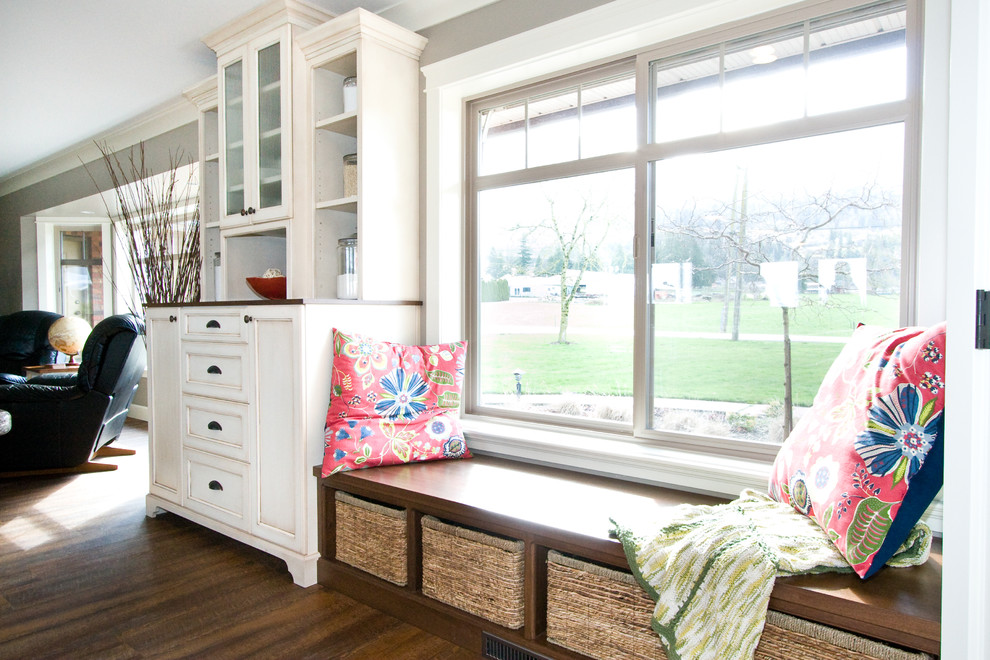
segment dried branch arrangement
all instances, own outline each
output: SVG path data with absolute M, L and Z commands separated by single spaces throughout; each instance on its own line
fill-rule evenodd
M 157 176 L 145 165 L 145 146 L 143 142 L 132 148 L 124 162 L 106 143 L 98 145 L 119 205 L 119 212 L 107 206 L 116 240 L 126 247 L 126 256 L 135 287 L 143 304 L 194 302 L 200 299 L 201 252 L 200 247 L 200 218 L 197 192 L 192 179 L 192 168 L 182 168 L 192 163 L 192 159 L 184 159 L 182 153 L 169 154 L 169 171 Z M 180 168 L 189 174 L 183 178 Z

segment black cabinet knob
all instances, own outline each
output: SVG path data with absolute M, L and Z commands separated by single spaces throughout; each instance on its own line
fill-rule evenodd
M 177 317 L 173 315 L 170 315 L 168 320 L 169 320 L 170 323 L 173 323 L 177 321 Z
M 250 323 L 253 321 L 253 317 L 249 315 L 244 315 L 243 319 L 244 321 L 244 323 Z

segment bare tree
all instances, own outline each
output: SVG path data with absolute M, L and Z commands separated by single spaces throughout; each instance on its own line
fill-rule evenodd
M 563 217 L 558 213 L 554 200 L 548 199 L 548 215 L 536 224 L 528 225 L 517 225 L 513 230 L 526 232 L 526 236 L 539 232 L 551 235 L 560 258 L 549 273 L 558 276 L 560 291 L 559 302 L 560 308 L 557 344 L 569 344 L 567 335 L 571 305 L 580 288 L 585 273 L 599 264 L 598 251 L 609 231 L 611 219 L 602 212 L 604 203 L 594 204 L 585 198 L 576 213 Z
M 835 224 L 839 220 L 857 212 L 874 213 L 897 204 L 877 185 L 870 184 L 855 192 L 842 195 L 830 190 L 818 195 L 808 195 L 802 199 L 784 198 L 772 200 L 762 196 L 749 196 L 746 171 L 741 169 L 732 204 L 712 207 L 703 212 L 694 207 L 678 214 L 665 216 L 661 231 L 687 236 L 709 243 L 713 246 L 711 255 L 721 255 L 722 262 L 714 263 L 710 258 L 708 267 L 723 270 L 726 279 L 725 298 L 722 319 L 722 332 L 726 330 L 730 289 L 730 274 L 734 280 L 731 288 L 733 309 L 731 339 L 738 340 L 745 277 L 759 272 L 760 264 L 775 261 L 796 261 L 800 279 L 813 280 L 812 259 L 824 256 L 813 248 L 811 238 L 814 232 Z M 792 426 L 791 367 L 788 307 L 781 307 L 784 345 L 784 434 L 790 433 Z

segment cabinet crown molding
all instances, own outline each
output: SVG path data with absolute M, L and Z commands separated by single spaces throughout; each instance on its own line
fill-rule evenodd
M 305 30 L 309 30 L 334 18 L 334 14 L 299 0 L 272 0 L 203 37 L 202 41 L 219 56 L 255 37 L 287 24 L 297 26 Z
M 217 108 L 218 104 L 218 75 L 213 75 L 201 82 L 183 91 L 183 96 L 195 105 L 200 112 Z
M 342 44 L 358 38 L 370 38 L 399 53 L 417 59 L 419 58 L 428 41 L 425 37 L 401 27 L 363 8 L 357 8 L 339 16 L 309 31 L 296 41 L 307 60 L 317 59 L 325 53 L 339 50 Z

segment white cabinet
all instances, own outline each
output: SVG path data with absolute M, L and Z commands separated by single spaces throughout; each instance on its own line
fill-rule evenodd
M 199 201 L 201 232 L 200 244 L 202 256 L 201 299 L 211 301 L 223 298 L 221 281 L 219 277 L 220 249 L 220 208 L 219 119 L 217 77 L 213 76 L 201 83 L 184 91 L 183 95 L 196 106 L 199 112 L 198 128 L 199 170 Z
M 293 0 L 272 0 L 204 37 L 203 41 L 217 53 L 217 71 L 219 143 L 219 217 L 220 291 L 215 294 L 215 300 L 260 300 L 245 282 L 245 278 L 260 276 L 269 268 L 276 268 L 286 274 L 289 298 L 303 297 L 295 288 L 312 277 L 295 266 L 288 256 L 295 226 L 311 222 L 305 204 L 300 215 L 296 210 L 298 199 L 307 199 L 306 168 L 298 164 L 300 154 L 306 151 L 305 137 L 300 131 L 296 107 L 304 107 L 305 81 L 299 70 L 303 63 L 295 44 L 300 34 L 334 17 L 316 7 Z
M 150 423 L 149 430 L 150 496 L 176 503 L 180 501 L 180 478 L 181 468 L 180 445 L 174 439 L 180 437 L 180 410 L 181 403 L 179 386 L 180 348 L 178 314 L 177 308 L 159 308 L 151 307 L 146 312 L 146 338 L 148 342 L 148 375 Z
M 357 298 L 364 300 L 413 300 L 419 298 L 419 100 L 419 58 L 427 39 L 362 9 L 355 9 L 303 34 L 298 42 L 309 71 L 309 109 L 307 131 L 311 144 L 313 182 L 312 235 L 305 251 L 297 244 L 307 271 L 315 273 L 311 295 L 321 298 L 337 298 L 337 245 L 339 239 L 354 236 L 358 238 L 357 271 Z M 356 79 L 356 105 L 353 109 L 344 104 L 344 80 Z M 356 156 L 356 164 L 349 167 L 343 164 L 346 156 Z
M 332 355 L 332 331 L 334 327 L 407 343 L 418 342 L 419 304 L 338 303 L 202 304 L 178 307 L 152 306 L 147 311 L 151 400 L 151 481 L 146 503 L 149 517 L 161 510 L 176 513 L 283 559 L 297 584 L 308 586 L 316 582 L 317 540 L 316 481 L 312 468 L 322 463 Z
M 258 223 L 290 217 L 291 213 L 292 135 L 290 117 L 290 28 L 285 26 L 255 39 L 219 57 L 221 148 L 222 227 Z
M 360 8 L 335 17 L 293 0 L 274 0 L 204 38 L 219 59 L 212 106 L 206 109 L 200 95 L 186 94 L 201 110 L 201 134 L 218 136 L 201 144 L 201 153 L 216 153 L 215 160 L 200 161 L 214 210 L 204 235 L 204 300 L 259 300 L 244 280 L 276 267 L 286 275 L 288 299 L 337 299 L 337 248 L 339 239 L 357 236 L 357 299 L 375 301 L 420 299 L 419 146 L 419 58 L 427 39 Z M 357 80 L 354 107 L 344 105 L 344 79 Z M 220 263 L 219 286 L 212 284 L 214 263 Z M 344 156 L 357 157 L 354 167 L 344 167 Z

